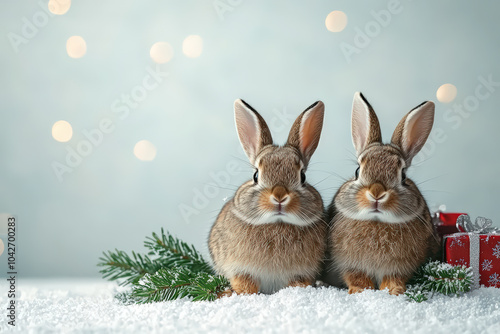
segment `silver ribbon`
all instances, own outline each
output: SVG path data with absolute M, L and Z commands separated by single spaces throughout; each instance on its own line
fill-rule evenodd
M 469 265 L 473 270 L 473 288 L 479 288 L 480 276 L 479 270 L 480 266 L 479 264 L 480 252 L 480 234 L 489 234 L 493 233 L 497 234 L 500 233 L 499 229 L 492 227 L 492 220 L 482 217 L 477 217 L 474 223 L 473 223 L 468 215 L 464 214 L 459 216 L 457 219 L 456 226 L 459 231 L 465 232 L 469 236 L 470 248 L 470 258 Z
M 492 220 L 484 217 L 477 217 L 473 224 L 471 220 L 467 214 L 462 214 L 457 219 L 456 226 L 458 230 L 463 232 L 481 234 L 500 233 L 500 229 L 492 227 Z

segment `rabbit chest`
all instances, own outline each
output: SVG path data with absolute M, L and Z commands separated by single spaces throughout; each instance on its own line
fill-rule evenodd
M 281 281 L 285 284 L 289 280 L 299 277 L 306 277 L 313 276 L 319 271 L 326 246 L 325 239 L 326 226 L 320 222 L 307 226 L 300 226 L 284 223 L 274 223 L 258 225 L 254 225 L 243 222 L 234 217 L 230 220 L 218 221 L 214 226 L 211 232 L 210 243 L 210 249 L 217 270 L 228 277 L 238 274 L 249 274 L 262 281 L 267 280 Z
M 384 276 L 393 274 L 404 275 L 411 275 L 417 266 L 424 261 L 428 253 L 428 240 L 430 236 L 430 229 L 418 220 L 405 223 L 395 224 L 372 221 L 356 221 L 339 216 L 334 223 L 330 236 L 333 258 L 337 267 L 343 271 L 352 270 L 360 270 L 380 279 Z
M 231 231 L 236 233 L 232 235 L 228 235 L 228 248 L 233 250 L 232 259 L 238 262 L 256 265 L 260 266 L 272 271 L 291 270 L 295 268 L 307 267 L 315 264 L 321 256 L 322 251 L 324 250 L 322 236 L 316 225 L 303 227 L 284 223 L 274 223 L 262 225 L 252 225 L 244 223 L 240 223 Z M 245 236 L 241 239 L 237 236 Z

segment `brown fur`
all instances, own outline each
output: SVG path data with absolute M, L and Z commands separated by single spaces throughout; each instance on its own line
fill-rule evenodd
M 366 289 L 374 289 L 375 287 L 372 279 L 363 272 L 359 271 L 349 271 L 343 274 L 343 278 L 349 287 L 348 293 L 351 294 L 361 292 Z
M 355 96 L 353 107 L 353 141 L 358 154 L 359 178 L 349 180 L 340 187 L 328 209 L 328 216 L 332 223 L 329 235 L 329 252 L 332 262 L 330 269 L 342 277 L 349 289 L 349 293 L 359 292 L 366 288 L 374 288 L 377 282 L 381 289 L 388 288 L 391 294 L 400 294 L 404 292 L 406 282 L 427 257 L 434 255 L 438 248 L 437 238 L 431 220 L 430 212 L 422 195 L 412 180 L 403 178 L 404 168 L 408 168 L 411 160 L 425 142 L 433 122 L 429 121 L 434 112 L 433 103 L 423 103 L 415 114 L 407 113 L 394 132 L 392 144 L 382 144 L 379 124 L 375 112 L 361 94 Z M 420 126 L 421 134 L 409 131 L 413 136 L 411 141 L 405 140 L 405 121 L 409 115 L 413 116 L 411 124 Z M 369 129 L 362 130 L 368 117 Z M 334 281 L 334 277 L 326 275 L 327 279 Z M 405 148 L 411 150 L 406 153 Z
M 257 181 L 248 181 L 239 188 L 234 197 L 224 206 L 210 232 L 209 239 L 209 247 L 216 271 L 229 279 L 233 290 L 237 293 L 273 292 L 285 286 L 305 286 L 311 284 L 320 270 L 326 247 L 327 225 L 324 220 L 324 209 L 321 197 L 314 187 L 301 180 L 301 172 L 305 172 L 308 162 L 318 143 L 322 125 L 324 105 L 320 102 L 314 104 L 300 115 L 292 127 L 287 143 L 283 146 L 270 145 L 273 139 L 266 135 L 269 131 L 263 118 L 246 104 L 235 101 L 235 116 L 241 143 L 251 162 L 258 172 Z
M 385 276 L 380 284 L 380 290 L 388 289 L 390 294 L 394 295 L 398 295 L 403 294 L 406 290 L 406 278 L 400 277 L 390 276 Z
M 368 109 L 369 115 L 370 115 L 369 120 L 370 125 L 369 126 L 371 130 L 368 134 L 367 143 L 380 142 L 382 141 L 380 126 L 376 115 L 372 107 L 362 94 L 360 94 L 360 97 Z M 351 123 L 352 129 L 353 134 L 358 130 L 356 121 Z M 364 107 L 360 105 L 356 105 L 356 101 L 353 105 L 353 108 L 361 108 Z
M 311 109 L 323 108 L 323 103 L 318 101 L 307 108 L 296 120 L 292 126 L 287 142 L 287 144 L 297 148 L 304 153 L 302 159 L 307 167 L 310 157 L 316 149 L 318 145 L 321 132 L 317 129 L 322 129 L 323 123 L 323 117 L 312 117 L 304 120 L 307 111 Z
M 426 227 L 420 220 L 407 223 L 395 224 L 384 223 L 373 221 L 356 221 L 338 214 L 334 220 L 333 226 L 330 235 L 335 264 L 344 272 L 351 271 L 362 271 L 372 278 L 379 282 L 387 275 L 397 275 L 407 279 L 411 277 L 413 273 L 429 254 L 429 248 L 426 244 L 433 240 L 433 231 L 430 225 Z
M 310 286 L 313 284 L 313 280 L 305 278 L 301 278 L 303 279 L 300 279 L 293 281 L 289 283 L 289 287 L 305 287 Z
M 251 294 L 256 293 L 260 290 L 259 289 L 257 282 L 252 278 L 248 275 L 237 275 L 233 277 L 232 277 L 230 281 L 231 286 L 233 291 L 238 294 Z
M 274 204 L 269 201 L 270 196 L 274 196 L 278 200 L 282 200 L 286 195 L 290 197 L 289 203 L 287 205 L 287 211 L 295 213 L 299 212 L 300 204 L 300 198 L 296 194 L 287 192 L 286 189 L 280 186 L 278 186 L 271 189 L 267 189 L 263 190 L 259 196 L 259 204 L 260 208 L 267 210 L 274 210 Z
M 429 210 L 422 196 L 413 182 L 407 178 L 407 192 L 400 193 L 395 189 L 390 189 L 379 183 L 369 183 L 365 186 L 355 187 L 352 180 L 344 184 L 339 190 L 329 208 L 329 213 L 333 219 L 330 234 L 330 251 L 335 267 L 342 275 L 350 271 L 357 271 L 362 272 L 377 282 L 381 282 L 384 276 L 397 276 L 406 282 L 418 267 L 429 256 L 436 252 L 438 248 Z M 385 196 L 389 196 L 386 202 L 378 207 L 400 214 L 404 212 L 413 212 L 418 214 L 413 220 L 403 223 L 386 223 L 377 221 L 355 220 L 336 211 L 335 207 L 348 207 L 352 209 L 370 207 L 370 203 L 365 195 L 366 191 L 375 192 L 377 197 L 383 189 L 388 189 Z M 366 180 L 381 180 L 386 184 L 393 185 L 393 175 L 380 176 L 380 172 L 391 168 L 384 169 L 379 159 L 378 166 L 365 166 Z M 376 148 L 377 157 L 384 159 L 385 154 L 393 154 L 393 152 L 383 153 Z M 356 205 L 352 206 L 351 192 L 355 192 Z M 370 288 L 370 284 L 363 288 Z
M 253 225 L 242 221 L 233 216 L 230 211 L 233 205 L 231 201 L 226 204 L 220 214 L 210 233 L 209 241 L 210 251 L 215 263 L 216 270 L 228 277 L 246 273 L 245 266 L 251 266 L 258 268 L 264 272 L 289 274 L 289 285 L 304 276 L 303 280 L 313 281 L 320 270 L 325 249 L 326 225 L 322 220 L 309 226 L 298 226 L 290 224 L 278 223 L 259 225 Z M 254 278 L 255 282 L 259 284 L 258 278 Z

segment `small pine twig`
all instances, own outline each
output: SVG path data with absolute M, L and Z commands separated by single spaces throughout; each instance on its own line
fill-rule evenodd
M 424 290 L 422 290 L 420 286 L 414 285 L 416 286 L 411 286 L 407 288 L 405 294 L 408 299 L 408 300 L 420 303 L 429 299 L 429 292 Z
M 199 273 L 193 283 L 191 287 L 191 296 L 193 297 L 193 301 L 213 301 L 217 299 L 230 285 L 229 281 L 223 276 L 219 275 L 213 275 L 206 273 Z
M 139 303 L 146 303 L 167 301 L 187 297 L 191 297 L 193 301 L 214 300 L 218 297 L 218 294 L 225 290 L 229 286 L 229 282 L 222 276 L 216 276 L 203 272 L 195 273 L 190 269 L 186 267 L 175 267 L 168 269 L 160 269 L 156 274 L 152 275 L 147 274 L 133 287 L 129 298 Z
M 117 294 L 115 298 L 126 304 L 158 302 L 188 297 L 194 301 L 215 300 L 231 285 L 225 277 L 216 275 L 209 264 L 195 248 L 167 233 L 162 228 L 160 237 L 154 232 L 151 237 L 147 237 L 144 246 L 150 250 L 146 256 L 133 252 L 131 257 L 125 252 L 119 250 L 104 252 L 97 266 L 104 267 L 100 271 L 105 279 L 112 280 L 121 280 L 121 285 L 132 284 L 131 290 Z
M 137 284 L 140 279 L 146 274 L 154 274 L 161 268 L 167 269 L 177 266 L 182 266 L 191 269 L 192 273 L 204 272 L 214 274 L 208 263 L 194 247 L 187 244 L 167 233 L 166 234 L 162 228 L 160 237 L 154 232 L 151 237 L 146 238 L 145 245 L 149 250 L 147 255 L 132 252 L 130 257 L 126 252 L 119 250 L 103 252 L 103 256 L 99 258 L 98 266 L 103 267 L 100 271 L 104 278 L 112 281 L 118 280 L 120 285 Z
M 132 257 L 123 251 L 116 249 L 114 253 L 113 251 L 103 252 L 103 256 L 99 258 L 98 266 L 105 267 L 99 271 L 104 277 L 111 281 L 126 279 L 120 282 L 120 285 L 134 284 L 138 282 L 140 278 L 146 274 L 153 274 L 162 267 L 162 263 L 156 260 L 152 260 L 146 255 L 138 254 L 132 251 Z
M 439 293 L 450 296 L 453 295 L 458 296 L 471 290 L 473 278 L 472 269 L 465 266 L 455 266 L 437 261 L 432 262 L 428 262 L 419 268 L 412 279 L 410 280 L 406 295 L 409 300 L 421 302 L 433 297 L 434 293 Z
M 133 287 L 131 294 L 132 298 L 136 299 L 140 303 L 146 303 L 164 301 L 173 300 L 189 296 L 191 282 L 193 275 L 192 271 L 190 269 L 183 267 L 175 267 L 177 268 L 161 269 L 153 275 L 147 274 Z
M 144 242 L 145 247 L 149 249 L 148 255 L 154 255 L 161 261 L 163 268 L 169 268 L 175 266 L 183 266 L 189 268 L 194 272 L 200 272 L 213 273 L 211 266 L 208 263 L 195 248 L 169 234 L 164 232 L 163 227 L 161 230 L 161 236 L 159 236 L 154 232 L 151 237 L 147 237 L 145 243 Z

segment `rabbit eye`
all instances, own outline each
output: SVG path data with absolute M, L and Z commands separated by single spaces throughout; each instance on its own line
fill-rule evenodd
M 253 176 L 253 180 L 256 185 L 258 182 L 258 178 L 259 172 L 260 171 L 256 170 Z
M 402 169 L 402 184 L 406 186 L 407 185 L 406 182 L 406 169 Z
M 301 183 L 304 184 L 306 180 L 306 176 L 304 171 L 302 168 L 301 172 L 301 176 L 300 174 L 301 178 Z
M 359 165 L 355 172 L 355 179 L 357 180 L 359 177 L 360 166 Z

